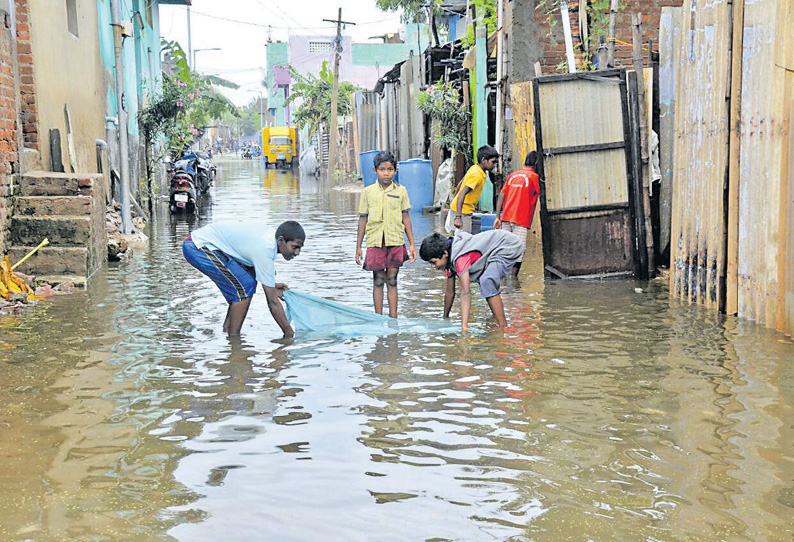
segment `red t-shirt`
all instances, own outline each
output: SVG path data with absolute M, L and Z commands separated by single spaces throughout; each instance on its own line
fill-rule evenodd
M 531 225 L 539 195 L 539 177 L 531 167 L 524 167 L 511 174 L 506 180 L 501 192 L 504 196 L 501 219 L 503 221 L 514 223 L 527 228 L 531 227 Z
M 482 257 L 482 253 L 474 251 L 461 256 L 454 262 L 456 275 L 464 274 L 471 265 Z M 452 271 L 448 269 L 447 273 L 447 277 L 452 277 Z

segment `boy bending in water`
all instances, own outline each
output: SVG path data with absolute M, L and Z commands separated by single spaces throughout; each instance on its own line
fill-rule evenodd
M 444 318 L 448 318 L 455 296 L 455 279 L 459 277 L 461 285 L 461 308 L 462 330 L 467 332 L 471 303 L 470 282 L 479 283 L 482 297 L 485 298 L 499 326 L 504 327 L 506 323 L 500 285 L 502 279 L 523 255 L 525 246 L 515 234 L 504 230 L 492 230 L 474 235 L 458 230 L 453 238 L 448 238 L 436 233 L 424 238 L 420 248 L 420 255 L 423 260 L 430 262 L 431 267 L 446 274 L 444 302 Z
M 410 248 L 410 260 L 415 262 L 416 252 L 410 217 L 410 203 L 406 189 L 394 181 L 396 170 L 396 159 L 389 151 L 382 151 L 374 158 L 374 168 L 377 175 L 377 182 L 365 188 L 362 194 L 359 209 L 360 218 L 358 226 L 356 250 L 356 263 L 361 266 L 362 256 L 362 241 L 366 232 L 367 250 L 363 268 L 373 272 L 373 300 L 376 314 L 383 314 L 383 284 L 387 284 L 388 292 L 389 316 L 396 319 L 398 302 L 397 279 L 399 269 L 409 256 L 405 246 L 404 236 L 407 235 Z

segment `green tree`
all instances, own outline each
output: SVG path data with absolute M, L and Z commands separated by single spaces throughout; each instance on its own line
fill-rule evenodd
M 261 110 L 259 98 L 253 98 L 248 104 L 238 109 L 236 116 L 227 112 L 222 119 L 222 123 L 235 129 L 235 134 L 239 129 L 239 135 L 244 136 L 248 136 L 256 134 L 259 132 L 261 124 L 260 115 L 261 117 Z
M 324 62 L 317 77 L 312 74 L 303 75 L 299 73 L 291 66 L 290 70 L 293 81 L 290 90 L 290 95 L 284 103 L 289 104 L 299 101 L 297 108 L 293 110 L 292 117 L 297 126 L 301 128 L 308 127 L 310 138 L 320 125 L 329 123 L 331 115 L 331 105 L 333 86 L 333 72 L 328 66 L 328 62 Z M 339 82 L 338 89 L 338 115 L 350 115 L 352 111 L 351 98 L 357 87 L 349 82 Z
M 171 74 L 163 73 L 161 87 L 158 93 L 149 97 L 148 105 L 138 113 L 138 119 L 144 139 L 147 161 L 147 174 L 149 190 L 152 191 L 152 177 L 153 165 L 161 160 L 171 148 L 182 149 L 199 139 L 206 129 L 215 119 L 220 119 L 227 113 L 237 116 L 237 108 L 224 96 L 215 90 L 214 84 L 237 87 L 234 84 L 219 78 L 210 79 L 202 77 L 191 71 L 187 63 L 186 55 L 178 43 L 163 41 L 162 52 L 163 63 L 169 70 Z
M 433 136 L 433 142 L 453 152 L 460 152 L 467 154 L 469 145 L 467 140 L 466 127 L 469 120 L 469 115 L 462 103 L 459 92 L 452 82 L 440 82 L 430 86 L 426 90 L 419 93 L 418 100 L 418 108 L 438 124 Z
M 376 0 L 376 6 L 383 11 L 395 11 L 402 10 L 401 18 L 402 22 L 426 22 L 427 18 L 426 7 L 426 2 L 419 0 Z M 440 4 L 440 0 L 433 0 L 432 4 Z

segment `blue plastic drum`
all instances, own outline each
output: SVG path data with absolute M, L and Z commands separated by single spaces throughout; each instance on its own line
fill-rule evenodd
M 433 198 L 434 184 L 433 182 L 431 161 L 426 159 L 411 159 L 406 161 L 400 161 L 398 167 L 400 184 L 406 188 L 412 207 L 412 211 L 421 212 L 424 207 L 433 205 Z
M 493 229 L 496 217 L 496 213 L 481 213 L 481 231 L 485 231 Z

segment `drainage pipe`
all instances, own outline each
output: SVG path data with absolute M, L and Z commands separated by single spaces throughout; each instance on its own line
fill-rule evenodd
M 124 102 L 124 89 L 123 39 L 121 19 L 120 0 L 110 0 L 112 23 L 114 34 L 114 38 L 116 93 L 118 108 L 118 128 L 120 148 L 120 159 L 121 173 L 120 178 L 121 222 L 121 233 L 126 234 L 132 233 L 131 207 L 130 202 L 131 196 L 129 183 L 130 179 L 128 128 L 127 114 Z

